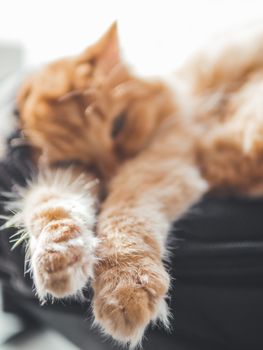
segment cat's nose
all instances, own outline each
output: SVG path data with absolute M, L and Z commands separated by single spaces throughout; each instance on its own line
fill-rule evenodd
M 117 157 L 113 154 L 109 154 L 104 156 L 103 160 L 98 163 L 98 169 L 102 177 L 106 179 L 110 179 L 116 172 L 118 166 L 118 162 Z

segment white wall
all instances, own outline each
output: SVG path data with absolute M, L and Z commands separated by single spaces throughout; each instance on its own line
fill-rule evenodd
M 118 19 L 122 46 L 124 50 L 127 61 L 145 75 L 171 71 L 190 52 L 212 34 L 242 23 L 263 20 L 263 1 L 249 0 L 160 0 L 62 0 L 0 0 L 0 40 L 10 40 L 22 43 L 27 50 L 27 63 L 32 65 L 64 55 L 76 53 L 93 41 L 100 35 L 113 20 Z

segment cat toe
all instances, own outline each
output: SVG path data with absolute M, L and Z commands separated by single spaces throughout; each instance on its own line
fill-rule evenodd
M 44 299 L 48 295 L 58 298 L 62 298 L 80 294 L 80 293 L 87 283 L 92 274 L 94 257 L 93 251 L 96 244 L 96 239 L 87 233 L 82 232 L 76 228 L 76 232 L 69 235 L 65 235 L 64 239 L 60 238 L 56 240 L 56 232 L 42 232 L 43 238 L 39 240 L 35 250 L 32 255 L 31 260 L 32 272 L 37 294 L 40 299 Z M 72 231 L 72 225 L 68 228 Z M 51 225 L 48 229 L 52 228 Z
M 135 346 L 140 343 L 144 334 L 145 330 L 151 321 L 161 320 L 163 324 L 168 325 L 168 308 L 165 299 L 169 284 L 169 279 L 164 269 L 158 277 L 154 271 L 154 274 L 145 272 L 139 276 L 135 271 L 134 275 L 127 274 L 124 270 L 119 272 L 117 268 L 116 271 L 108 271 L 108 276 L 99 276 L 94 285 L 94 296 L 93 305 L 95 317 L 95 323 L 98 324 L 103 331 L 111 336 L 116 340 L 124 344 L 128 344 L 131 346 Z

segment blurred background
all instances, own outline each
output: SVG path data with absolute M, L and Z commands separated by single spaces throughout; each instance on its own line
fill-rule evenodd
M 23 1 L 15 0 L 10 0 L 6 2 L 1 2 L 0 9 L 0 39 L 1 45 L 17 45 L 24 49 L 24 63 L 28 66 L 34 66 L 58 57 L 77 53 L 98 38 L 114 20 L 118 21 L 122 47 L 127 61 L 139 72 L 143 74 L 149 74 L 166 73 L 172 70 L 191 52 L 215 33 L 227 30 L 238 25 L 251 22 L 261 22 L 263 18 L 263 1 L 247 0 L 240 1 L 236 0 L 186 0 L 182 1 L 172 0 L 143 0 L 123 1 L 119 0 L 101 1 L 80 0 L 54 1 L 50 0 L 40 1 L 27 0 Z M 1 71 L 2 69 L 2 59 L 6 60 L 1 50 Z
M 136 72 L 142 75 L 148 75 L 167 74 L 181 64 L 187 56 L 216 33 L 226 32 L 234 27 L 263 22 L 263 1 L 247 0 L 238 1 L 232 0 L 186 0 L 182 1 L 172 0 L 136 0 L 130 1 L 114 0 L 73 0 L 62 1 L 47 0 L 43 1 L 29 0 L 9 0 L 0 2 L 0 105 L 4 103 L 9 88 L 18 73 L 33 68 L 58 57 L 78 53 L 100 36 L 114 20 L 118 21 L 121 45 L 125 59 Z M 46 349 L 47 345 L 54 348 L 66 350 L 76 348 L 57 334 L 51 331 L 43 333 L 24 341 L 19 345 L 19 349 Z M 20 325 L 17 319 L 0 311 L 0 350 L 17 349 L 12 345 L 4 345 L 4 340 L 10 336 L 19 329 Z

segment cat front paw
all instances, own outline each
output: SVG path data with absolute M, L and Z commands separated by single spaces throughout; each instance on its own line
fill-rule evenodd
M 136 257 L 130 260 L 126 257 L 121 261 L 115 257 L 100 262 L 95 268 L 94 293 L 93 306 L 95 318 L 95 323 L 99 325 L 102 330 L 120 342 L 132 346 L 136 346 L 141 340 L 146 328 L 150 322 L 160 320 L 167 328 L 169 324 L 168 317 L 168 308 L 165 299 L 169 286 L 169 277 L 163 266 L 161 261 L 155 262 L 149 258 L 145 258 L 141 261 L 136 261 Z
M 91 232 L 83 232 L 81 228 L 73 221 L 69 219 L 49 223 L 42 231 L 37 239 L 31 238 L 31 248 L 32 252 L 31 259 L 31 268 L 33 273 L 33 277 L 38 297 L 42 300 L 48 295 L 58 298 L 62 298 L 79 294 L 87 282 L 92 273 L 94 257 L 93 253 L 96 245 L 96 239 Z

